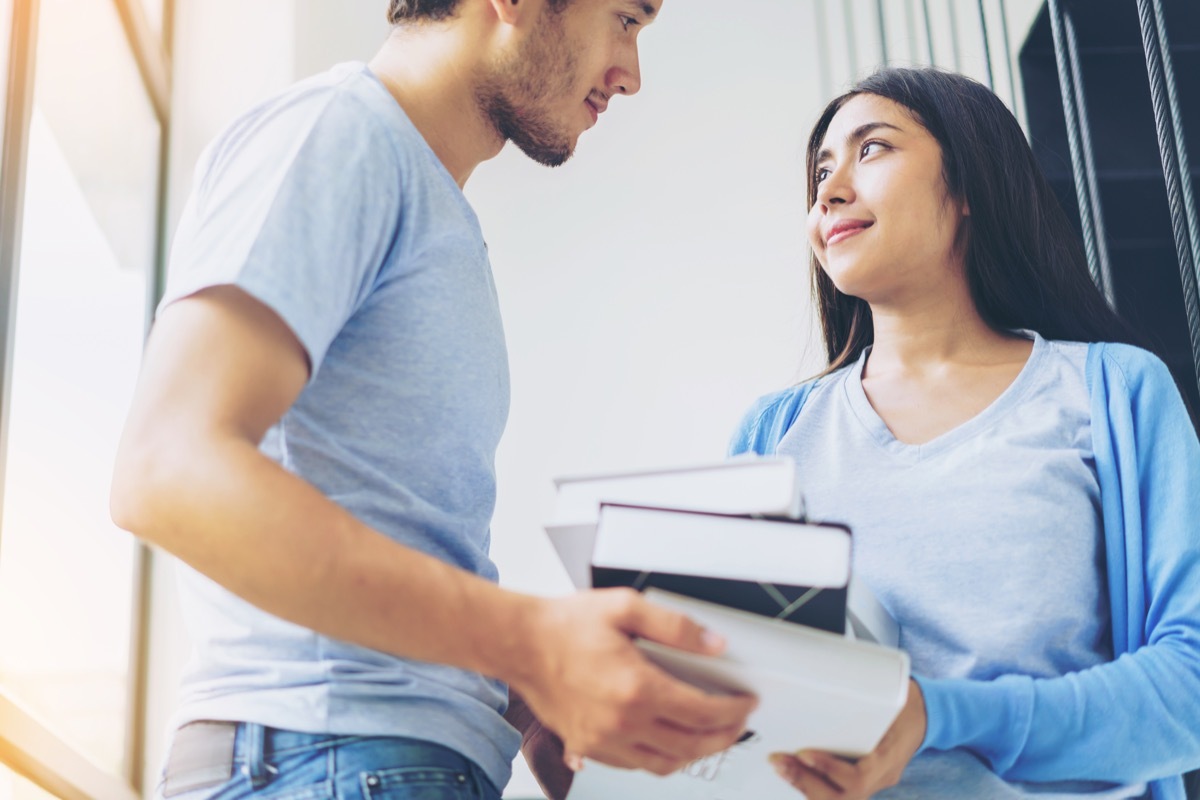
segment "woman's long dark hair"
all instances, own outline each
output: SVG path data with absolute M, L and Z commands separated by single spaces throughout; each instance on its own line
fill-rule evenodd
M 878 71 L 829 104 L 814 127 L 807 147 L 807 178 L 809 209 L 817 201 L 816 158 L 833 117 L 850 98 L 862 94 L 876 95 L 903 105 L 940 145 L 943 156 L 943 176 L 951 197 L 967 203 L 965 271 L 971 297 L 984 322 L 995 330 L 1030 329 L 1046 338 L 1082 341 L 1116 341 L 1141 345 L 1140 339 L 1108 305 L 1092 279 L 1077 236 L 1040 169 L 1016 119 L 993 92 L 968 77 L 931 68 L 889 68 Z M 861 299 L 840 293 L 813 256 L 812 265 L 813 288 L 831 372 L 855 360 L 874 339 L 870 307 Z

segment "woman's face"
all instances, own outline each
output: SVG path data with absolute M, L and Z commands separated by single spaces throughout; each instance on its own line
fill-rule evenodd
M 965 282 L 959 234 L 966 211 L 965 204 L 951 197 L 944 181 L 941 147 L 931 134 L 915 120 L 905 107 L 876 95 L 864 94 L 852 98 L 835 114 L 821 144 L 815 167 L 817 194 L 808 219 L 809 240 L 819 263 L 841 292 L 863 299 L 873 306 L 901 305 L 916 299 L 930 300 Z

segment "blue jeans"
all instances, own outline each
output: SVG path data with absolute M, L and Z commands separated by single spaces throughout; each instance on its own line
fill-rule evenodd
M 440 800 L 500 800 L 500 792 L 476 764 L 455 751 L 436 744 L 408 738 L 308 734 L 267 728 L 250 722 L 238 724 L 233 747 L 232 778 L 222 784 L 176 794 L 168 800 Z M 157 797 L 163 797 L 161 785 Z

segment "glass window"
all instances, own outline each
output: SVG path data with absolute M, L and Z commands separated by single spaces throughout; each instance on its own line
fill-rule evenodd
M 18 284 L 11 396 L 4 406 L 8 431 L 0 541 L 0 681 L 52 729 L 103 768 L 123 778 L 136 543 L 110 522 L 107 499 L 113 458 L 140 361 L 148 277 L 154 260 L 160 130 L 111 0 L 42 0 Z
M 41 789 L 32 783 L 8 769 L 0 765 L 0 800 L 55 800 L 54 796 Z
M 9 60 L 9 50 L 13 9 L 11 0 L 0 0 L 0 66 L 0 117 L 0 128 L 2 128 L 5 117 L 7 85 L 7 75 Z M 3 131 L 0 129 L 0 144 L 3 139 Z

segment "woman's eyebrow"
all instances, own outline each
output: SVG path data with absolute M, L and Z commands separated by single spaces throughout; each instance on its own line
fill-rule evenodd
M 890 129 L 903 133 L 903 129 L 893 124 L 879 121 L 865 123 L 856 128 L 847 136 L 846 140 L 847 146 L 852 146 L 856 145 L 876 130 L 881 129 Z M 822 148 L 817 154 L 816 160 L 818 163 L 832 157 L 832 151 L 827 148 Z

